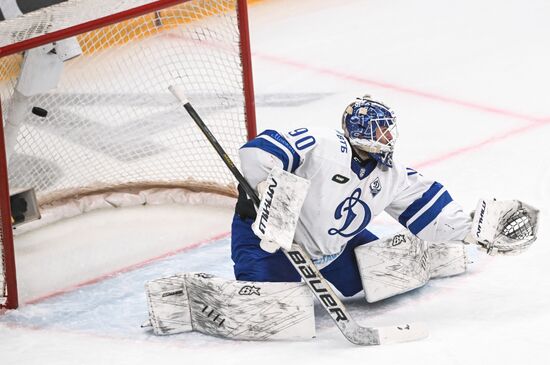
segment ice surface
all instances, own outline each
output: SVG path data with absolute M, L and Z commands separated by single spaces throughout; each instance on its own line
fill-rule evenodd
M 501 199 L 521 199 L 541 209 L 539 239 L 528 253 L 512 257 L 488 257 L 472 250 L 470 271 L 465 275 L 431 281 L 425 288 L 372 305 L 357 297 L 345 300 L 353 316 L 363 325 L 384 325 L 414 321 L 426 321 L 431 336 L 423 341 L 375 348 L 356 347 L 347 342 L 319 307 L 317 311 L 317 339 L 301 342 L 234 342 L 193 333 L 167 337 L 156 337 L 138 327 L 146 315 L 143 284 L 148 279 L 183 271 L 203 271 L 226 277 L 232 276 L 228 237 L 212 240 L 196 248 L 184 248 L 227 232 L 231 211 L 220 209 L 216 224 L 204 220 L 213 210 L 181 212 L 182 227 L 203 228 L 203 233 L 190 238 L 163 228 L 173 224 L 174 211 L 155 210 L 150 232 L 159 232 L 158 251 L 135 259 L 134 264 L 179 249 L 179 253 L 107 277 L 70 250 L 70 246 L 90 234 L 83 228 L 74 232 L 75 221 L 56 225 L 42 237 L 45 261 L 32 264 L 42 266 L 42 282 L 33 281 L 32 286 L 49 286 L 48 271 L 56 278 L 66 276 L 68 292 L 29 304 L 0 317 L 0 364 L 156 364 L 166 361 L 189 364 L 361 363 L 380 364 L 546 364 L 550 337 L 550 276 L 545 267 L 550 256 L 548 207 L 550 202 L 550 103 L 550 47 L 550 4 L 546 1 L 451 1 L 267 0 L 253 3 L 249 9 L 258 123 L 258 129 L 318 125 L 337 127 L 344 107 L 356 96 L 368 93 L 383 100 L 397 112 L 400 132 L 395 157 L 442 182 L 462 206 L 471 210 L 480 196 L 491 195 Z M 125 223 L 112 227 L 96 212 L 75 227 L 100 227 L 110 241 L 102 243 L 128 251 L 133 242 L 141 248 L 152 235 L 128 233 L 147 228 L 147 220 L 141 220 L 132 228 L 133 210 L 109 213 L 108 218 Z M 80 263 L 94 283 L 78 287 L 58 262 L 60 255 Z M 397 228 L 387 217 L 378 217 L 372 227 L 379 235 Z M 26 249 L 37 248 L 18 236 L 17 254 L 24 262 Z M 27 285 L 29 300 L 47 294 Z M 75 250 L 91 257 L 100 254 L 79 244 Z M 129 266 L 129 262 L 113 263 L 113 272 Z

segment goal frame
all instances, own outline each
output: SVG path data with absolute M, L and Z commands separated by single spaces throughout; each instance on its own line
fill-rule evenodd
M 0 314 L 7 309 L 16 309 L 19 305 L 17 286 L 17 281 L 10 199 L 5 138 L 4 132 L 1 99 L 0 102 L 0 168 L 0 216 L 1 222 L 0 243 L 3 247 L 5 279 L 7 287 L 7 295 L 5 303 L 0 303 Z M 188 2 L 193 0 L 158 0 L 150 3 L 76 25 L 31 38 L 12 44 L 0 47 L 0 59 L 8 56 L 91 31 L 173 6 Z M 255 106 L 249 31 L 247 0 L 236 0 L 237 10 L 237 21 L 239 30 L 242 71 L 243 92 L 245 100 L 244 110 L 247 134 L 247 139 L 250 140 L 257 135 L 256 124 Z

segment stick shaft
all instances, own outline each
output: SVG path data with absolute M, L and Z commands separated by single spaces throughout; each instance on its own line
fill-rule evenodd
M 248 195 L 253 201 L 256 206 L 259 206 L 260 200 L 256 192 L 252 188 L 248 182 L 236 167 L 233 162 L 207 126 L 190 103 L 187 101 L 184 105 L 184 107 L 194 121 L 217 152 L 231 172 L 244 189 Z

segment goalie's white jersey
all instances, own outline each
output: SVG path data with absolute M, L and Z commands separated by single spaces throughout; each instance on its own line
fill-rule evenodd
M 266 179 L 269 172 L 275 165 L 311 181 L 311 186 L 301 211 L 295 238 L 315 259 L 339 253 L 348 241 L 364 229 L 375 216 L 385 211 L 420 238 L 430 241 L 447 241 L 462 240 L 470 229 L 471 221 L 442 185 L 395 161 L 392 168 L 388 168 L 371 159 L 363 162 L 353 154 L 350 144 L 341 132 L 333 129 L 301 128 L 290 132 L 265 131 L 244 145 L 239 151 L 243 175 L 253 187 Z

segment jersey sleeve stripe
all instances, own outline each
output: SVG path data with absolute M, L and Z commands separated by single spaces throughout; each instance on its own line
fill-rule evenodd
M 449 204 L 453 200 L 450 195 L 446 190 L 444 193 L 440 195 L 433 205 L 429 208 L 422 214 L 412 223 L 408 227 L 411 232 L 416 235 L 435 219 L 436 219 L 445 206 Z
M 398 221 L 404 226 L 406 227 L 408 221 L 433 199 L 443 187 L 440 183 L 434 182 L 430 187 L 420 198 L 416 200 L 404 210 L 402 214 L 398 217 Z
M 298 168 L 300 161 L 300 156 L 288 141 L 281 135 L 277 132 L 273 130 L 266 130 L 257 137 L 259 137 L 268 140 L 286 152 L 291 166 L 290 172 L 294 172 Z
M 289 158 L 285 152 L 279 147 L 270 141 L 263 138 L 255 138 L 244 145 L 240 148 L 257 148 L 262 150 L 278 158 L 282 161 L 284 170 L 288 171 L 289 163 Z

